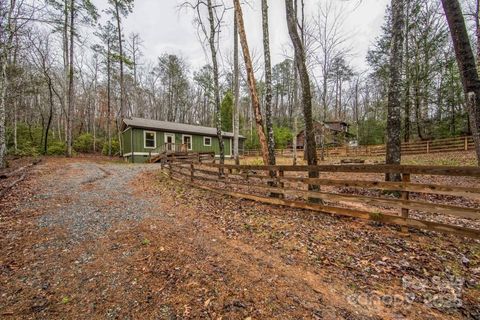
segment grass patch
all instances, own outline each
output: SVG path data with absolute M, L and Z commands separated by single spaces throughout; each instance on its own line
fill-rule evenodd
M 369 215 L 370 219 L 376 221 L 381 221 L 383 217 L 383 214 L 381 212 L 377 211 L 372 211 L 374 212 L 370 212 Z

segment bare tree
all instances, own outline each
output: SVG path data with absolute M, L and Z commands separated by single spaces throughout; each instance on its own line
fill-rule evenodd
M 240 124 L 239 118 L 240 98 L 239 65 L 239 59 L 238 36 L 238 27 L 237 20 L 234 14 L 234 71 L 233 78 L 234 94 L 234 116 L 233 127 L 234 131 L 233 152 L 236 166 L 240 164 L 239 151 L 239 128 Z
M 318 11 L 314 19 L 314 29 L 313 33 L 314 43 L 314 52 L 318 52 L 317 57 L 317 63 L 320 67 L 322 80 L 321 79 L 322 87 L 321 93 L 322 105 L 322 117 L 323 121 L 328 120 L 329 99 L 328 94 L 328 85 L 334 64 L 339 58 L 344 57 L 349 54 L 350 49 L 346 44 L 348 37 L 345 31 L 345 16 L 342 7 L 338 7 L 336 3 L 332 0 L 324 1 L 320 2 L 318 6 Z
M 297 21 L 296 10 L 294 10 L 293 1 L 291 0 L 285 0 L 287 24 L 291 40 L 294 47 L 295 55 L 295 60 L 300 79 L 302 95 L 302 100 L 305 123 L 305 128 L 306 148 L 305 153 L 308 165 L 317 165 L 317 159 L 315 135 L 313 126 L 312 105 L 312 98 L 310 84 L 310 80 L 306 64 L 306 59 L 304 47 L 301 39 L 298 33 L 297 26 Z M 309 171 L 309 178 L 318 178 L 318 171 Z M 318 189 L 318 186 L 313 185 L 309 185 L 309 189 L 314 190 Z
M 132 113 L 135 113 L 141 106 L 139 102 L 139 92 L 138 88 L 139 84 L 138 73 L 138 65 L 140 64 L 141 50 L 140 48 L 142 44 L 142 40 L 137 32 L 130 35 L 129 52 L 131 56 L 133 72 L 133 102 L 131 107 Z
M 120 76 L 120 117 L 123 118 L 126 116 L 125 104 L 126 100 L 126 96 L 124 78 L 124 64 L 125 58 L 123 50 L 122 32 L 121 23 L 121 15 L 126 16 L 132 11 L 133 5 L 133 0 L 109 0 L 110 4 L 112 4 L 113 8 L 111 12 L 115 19 L 117 24 L 118 42 L 119 54 Z
M 222 122 L 221 115 L 220 89 L 217 53 L 217 47 L 221 24 L 225 11 L 223 4 L 221 5 L 214 3 L 210 0 L 204 1 L 196 0 L 192 3 L 190 2 L 186 2 L 181 5 L 194 9 L 196 11 L 197 17 L 196 21 L 201 29 L 205 37 L 208 41 L 210 51 L 210 55 L 212 63 L 214 100 L 215 108 L 215 123 L 217 132 L 217 136 L 219 144 L 220 158 L 220 163 L 223 164 L 225 158 L 223 137 L 221 127 Z M 209 31 L 203 22 L 201 10 L 202 6 L 206 6 L 208 17 L 208 23 Z
M 7 68 L 10 58 L 10 54 L 13 48 L 12 47 L 15 34 L 14 15 L 14 11 L 16 9 L 16 0 L 10 0 L 10 4 L 7 7 L 7 16 L 5 30 L 1 33 L 5 32 L 6 40 L 2 47 L 1 58 L 1 64 L 2 66 L 0 78 L 0 118 L 0 168 L 5 168 L 6 164 L 6 160 L 5 159 L 7 150 L 6 145 L 6 105 L 7 88 L 9 84 L 9 81 L 7 72 Z
M 217 30 L 220 26 L 220 20 L 216 14 L 216 6 L 212 5 L 212 0 L 207 0 L 209 26 L 210 26 L 209 44 L 210 48 L 212 63 L 213 67 L 214 89 L 215 108 L 216 112 L 215 123 L 216 123 L 217 135 L 219 142 L 220 160 L 220 164 L 224 163 L 225 156 L 224 149 L 224 144 L 221 127 L 222 122 L 221 115 L 220 89 L 219 82 L 219 75 L 217 57 L 217 50 L 216 46 L 217 40 L 216 41 Z
M 54 93 L 56 91 L 54 87 L 54 80 L 51 74 L 52 72 L 52 60 L 51 62 L 52 55 L 52 51 L 50 47 L 50 39 L 48 34 L 45 38 L 43 35 L 36 34 L 35 36 L 30 39 L 32 47 L 35 49 L 33 54 L 34 56 L 34 62 L 36 66 L 40 69 L 43 75 L 48 88 L 48 99 L 49 109 L 47 123 L 44 132 L 44 137 L 43 154 L 47 154 L 48 150 L 48 141 L 51 124 L 52 124 L 54 108 Z
M 471 128 L 476 150 L 478 164 L 480 167 L 480 79 L 476 68 L 475 59 L 466 27 L 460 4 L 457 0 L 442 0 L 443 7 L 446 15 L 451 34 L 455 51 L 457 63 L 460 71 L 464 92 L 466 97 Z
M 272 74 L 271 59 L 270 54 L 268 12 L 268 0 L 262 0 L 262 18 L 263 40 L 264 55 L 265 73 L 265 108 L 266 128 L 268 139 L 268 159 L 269 157 L 268 165 L 275 165 L 275 144 L 273 127 L 272 114 Z M 275 175 L 275 171 L 270 171 L 271 175 Z
M 262 156 L 264 164 L 268 164 L 269 163 L 267 139 L 264 130 L 263 121 L 260 107 L 260 103 L 257 91 L 257 86 L 253 66 L 246 35 L 244 25 L 242 9 L 239 0 L 234 0 L 234 5 L 236 18 L 238 27 L 238 31 L 243 53 L 247 74 L 247 81 L 250 92 L 252 105 L 255 118 L 256 127 L 262 152 Z
M 69 54 L 68 63 L 68 92 L 67 115 L 67 144 L 66 157 L 72 157 L 73 137 L 73 115 L 75 94 L 74 89 L 74 47 L 75 25 L 75 17 L 76 13 L 75 11 L 76 7 L 75 0 L 70 0 L 70 21 L 69 28 L 70 26 L 69 42 L 70 42 L 68 50 Z
M 388 94 L 387 117 L 387 130 L 386 161 L 387 164 L 400 164 L 401 158 L 401 115 L 400 111 L 401 81 L 401 73 L 403 54 L 404 22 L 404 0 L 392 0 L 392 39 L 390 55 L 390 77 Z M 397 175 L 387 175 L 386 180 L 397 180 L 401 177 Z

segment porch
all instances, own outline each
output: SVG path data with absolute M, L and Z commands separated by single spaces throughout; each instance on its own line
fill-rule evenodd
M 186 160 L 188 161 L 201 163 L 202 162 L 215 162 L 215 151 L 197 151 L 189 150 L 188 144 L 165 143 L 154 149 L 149 152 L 148 163 L 167 163 L 173 161 Z

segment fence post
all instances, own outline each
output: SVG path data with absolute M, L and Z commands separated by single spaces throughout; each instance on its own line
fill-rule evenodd
M 427 149 L 427 155 L 430 151 L 430 141 L 427 141 L 427 147 L 426 145 Z
M 192 161 L 190 164 L 190 179 L 192 183 L 194 180 L 194 165 Z
M 220 179 L 225 178 L 225 170 L 223 164 L 220 164 L 219 168 L 218 166 L 219 174 L 218 172 L 219 176 Z
M 464 147 L 465 151 L 468 151 L 468 136 L 465 136 L 464 141 Z
M 278 174 L 279 179 L 282 179 L 284 176 L 284 170 L 280 170 L 279 169 Z M 280 181 L 279 180 L 278 186 L 283 189 L 284 187 L 284 182 Z M 280 194 L 280 198 L 285 198 L 285 196 L 282 192 L 282 194 Z
M 408 183 L 411 181 L 409 173 L 402 173 L 402 177 L 403 187 L 405 188 L 407 183 Z M 402 208 L 401 211 L 401 216 L 404 218 L 408 218 L 409 214 L 409 209 L 407 208 Z M 409 191 L 403 191 L 402 190 L 401 195 L 402 200 L 409 200 Z M 406 227 L 402 227 L 402 232 L 407 232 L 407 228 Z

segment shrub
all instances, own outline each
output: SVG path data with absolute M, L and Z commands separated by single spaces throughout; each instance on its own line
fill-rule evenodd
M 251 131 L 253 132 L 249 132 L 245 133 L 246 138 L 245 145 L 245 149 L 249 150 L 254 149 L 258 149 L 260 148 L 260 144 L 257 133 L 255 128 Z
M 120 145 L 117 139 L 112 139 L 111 150 L 111 154 L 112 156 L 116 156 L 119 155 L 120 151 Z M 102 154 L 104 155 L 108 155 L 108 151 L 109 147 L 108 140 L 105 140 L 104 145 L 103 143 Z
M 48 155 L 64 155 L 65 153 L 66 147 L 64 143 L 60 141 L 56 141 L 49 144 L 47 152 Z
M 93 135 L 89 133 L 85 133 L 77 137 L 74 142 L 73 147 L 75 151 L 83 153 L 89 153 L 93 151 Z
M 278 149 L 285 149 L 288 145 L 293 139 L 293 134 L 291 130 L 287 127 L 274 127 L 275 148 Z
M 97 136 L 95 143 L 95 148 L 94 152 L 102 152 L 103 154 L 103 149 L 105 141 L 103 138 L 98 138 Z
M 9 150 L 9 154 L 12 154 L 16 156 L 38 156 L 40 153 L 39 149 L 29 141 L 26 141 L 21 144 L 17 144 L 17 148 L 16 152 L 13 147 Z
M 233 115 L 233 96 L 232 94 L 229 90 L 224 97 L 221 103 L 221 127 L 222 131 L 228 132 L 232 132 L 233 130 L 233 125 L 232 121 Z

